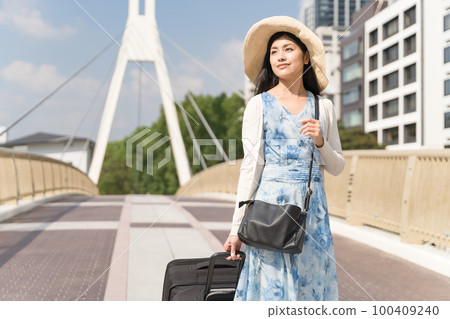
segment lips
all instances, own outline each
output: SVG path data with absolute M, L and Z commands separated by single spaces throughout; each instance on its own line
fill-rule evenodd
M 278 63 L 277 68 L 282 69 L 286 68 L 286 67 L 290 65 L 287 63 L 281 63 L 283 64 L 279 64 Z

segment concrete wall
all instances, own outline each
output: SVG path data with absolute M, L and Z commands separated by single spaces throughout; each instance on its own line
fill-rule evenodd
M 51 195 L 67 193 L 94 195 L 98 194 L 98 190 L 95 184 L 82 172 L 71 165 L 42 156 L 19 152 L 6 148 L 0 148 L 0 204 L 17 204 L 20 200 L 35 199 L 46 196 Z
M 65 143 L 47 143 L 35 144 L 16 146 L 13 149 L 18 151 L 27 152 L 40 155 L 49 157 L 56 160 L 61 160 L 72 165 L 77 168 L 81 170 L 82 172 L 87 173 L 89 169 L 92 156 L 92 144 L 85 150 L 85 141 L 73 141 L 72 144 L 65 153 L 62 158 L 62 152 L 65 147 Z

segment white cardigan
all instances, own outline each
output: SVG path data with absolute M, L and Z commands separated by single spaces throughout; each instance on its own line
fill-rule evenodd
M 244 157 L 241 164 L 237 193 L 236 202 L 230 235 L 237 235 L 238 230 L 246 209 L 246 204 L 239 209 L 239 202 L 252 199 L 258 186 L 265 162 L 264 157 L 263 118 L 263 103 L 261 93 L 250 99 L 244 112 L 242 131 L 242 140 L 244 152 Z M 319 163 L 323 174 L 323 169 L 335 176 L 341 173 L 345 165 L 345 160 L 343 156 L 337 125 L 336 114 L 333 103 L 329 99 L 325 99 L 319 98 L 320 120 L 323 131 L 324 141 L 324 145 L 318 149 L 320 153 Z

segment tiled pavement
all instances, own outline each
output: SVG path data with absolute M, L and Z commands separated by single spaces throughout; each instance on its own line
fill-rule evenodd
M 204 257 L 222 249 L 222 243 L 226 239 L 233 209 L 233 202 L 208 198 L 177 198 L 173 196 L 144 196 L 130 195 L 126 196 L 102 196 L 94 197 L 72 196 L 48 203 L 0 223 L 0 300 L 160 300 L 165 266 L 171 259 L 180 258 Z M 335 233 L 334 237 L 338 270 L 340 300 L 450 300 L 450 278 Z

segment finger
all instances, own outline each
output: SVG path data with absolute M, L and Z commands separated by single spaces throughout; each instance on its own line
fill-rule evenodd
M 301 123 L 305 123 L 309 122 L 313 120 L 312 118 L 303 118 L 305 119 L 300 119 L 299 122 Z
M 321 129 L 320 126 L 317 125 L 307 124 L 299 128 L 300 131 L 304 131 L 308 129 L 312 129 L 318 131 Z
M 302 134 L 305 136 L 311 135 L 315 136 L 319 134 L 319 130 L 315 128 L 308 128 L 304 130 L 303 129 Z
M 311 124 L 314 125 L 320 125 L 320 121 L 312 118 L 307 118 L 309 119 L 302 119 L 298 121 L 303 125 Z
M 231 250 L 230 255 L 232 259 L 234 259 L 236 250 L 236 246 L 235 243 L 231 243 Z
M 317 126 L 316 124 L 309 123 L 307 123 L 303 125 L 298 129 L 300 130 L 304 130 L 308 128 L 314 127 L 318 127 Z

